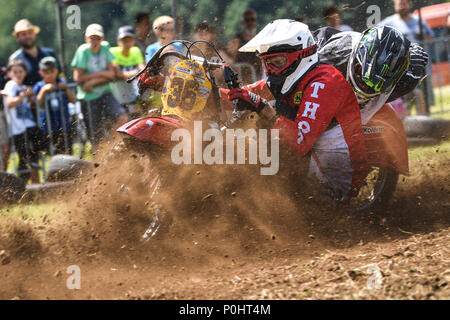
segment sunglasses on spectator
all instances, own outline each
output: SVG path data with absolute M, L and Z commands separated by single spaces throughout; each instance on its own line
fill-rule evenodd
M 255 22 L 256 20 L 256 18 L 245 18 L 244 21 L 247 22 Z

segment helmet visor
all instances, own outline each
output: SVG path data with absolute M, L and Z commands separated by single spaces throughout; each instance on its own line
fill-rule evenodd
M 373 85 L 372 87 L 363 80 L 362 72 L 362 68 L 361 64 L 357 61 L 353 64 L 353 70 L 354 80 L 355 80 L 358 91 L 360 91 L 359 93 L 369 96 L 377 95 L 378 93 L 373 89 Z

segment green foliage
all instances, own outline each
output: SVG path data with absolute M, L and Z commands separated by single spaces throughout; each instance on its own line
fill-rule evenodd
M 226 43 L 241 27 L 241 15 L 248 8 L 253 8 L 258 14 L 260 28 L 273 19 L 282 18 L 294 18 L 298 16 L 303 16 L 312 29 L 323 25 L 322 12 L 323 8 L 333 3 L 337 4 L 341 10 L 342 22 L 351 26 L 356 30 L 361 30 L 365 28 L 367 14 L 365 9 L 372 4 L 380 5 L 382 18 L 394 13 L 392 0 L 372 0 L 364 2 L 360 0 L 331 0 L 321 1 L 299 0 L 174 0 L 177 4 L 177 13 L 183 21 L 183 38 L 191 38 L 193 27 L 199 22 L 205 20 L 216 25 L 220 42 Z M 171 0 L 117 0 L 109 2 L 101 2 L 84 4 L 80 5 L 81 11 L 81 30 L 69 30 L 65 24 L 68 15 L 64 7 L 63 12 L 64 29 L 66 52 L 66 66 L 69 66 L 74 53 L 77 47 L 84 42 L 84 30 L 89 23 L 98 23 L 104 26 L 106 38 L 113 46 L 116 42 L 116 33 L 119 26 L 134 24 L 133 17 L 138 12 L 148 12 L 153 19 L 161 15 L 171 15 Z M 4 9 L 0 11 L 0 39 L 3 49 L 0 53 L 0 65 L 5 65 L 10 54 L 18 48 L 12 33 L 15 22 L 22 18 L 27 18 L 33 23 L 41 27 L 41 32 L 38 37 L 37 45 L 50 47 L 59 51 L 59 45 L 57 33 L 54 0 L 0 0 L 0 4 Z M 424 6 L 442 2 L 442 0 L 413 1 L 413 7 Z

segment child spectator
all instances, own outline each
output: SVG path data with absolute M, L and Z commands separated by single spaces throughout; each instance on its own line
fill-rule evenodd
M 6 171 L 7 165 L 7 160 L 9 152 L 8 149 L 9 149 L 8 140 L 8 132 L 7 127 L 4 116 L 3 108 L 3 104 L 1 104 L 0 107 L 0 171 Z
M 113 61 L 118 67 L 116 71 L 116 78 L 119 80 L 111 83 L 111 88 L 115 98 L 128 110 L 129 114 L 133 114 L 136 112 L 135 108 L 135 104 L 138 97 L 138 93 L 137 80 L 131 83 L 125 83 L 127 79 L 137 74 L 139 70 L 145 68 L 143 55 L 140 50 L 135 44 L 135 35 L 131 26 L 124 26 L 119 28 L 118 33 L 117 42 L 119 46 L 110 48 L 111 53 L 116 57 Z
M 155 36 L 153 32 L 151 32 L 151 26 L 149 14 L 141 12 L 136 14 L 134 19 L 135 23 L 136 35 L 136 46 L 138 46 L 142 53 L 145 54 L 145 49 L 147 46 L 155 41 Z
M 82 101 L 82 111 L 90 136 L 91 143 L 96 147 L 103 135 L 105 120 L 110 124 L 117 122 L 126 122 L 128 118 L 125 110 L 112 95 L 109 82 L 115 80 L 115 69 L 112 63 L 114 56 L 109 50 L 109 46 L 102 42 L 104 39 L 103 27 L 98 24 L 91 24 L 86 28 L 85 37 L 86 43 L 80 46 L 77 50 L 71 64 L 74 69 L 73 78 L 79 84 L 77 92 L 77 99 Z
M 211 24 L 206 21 L 202 21 L 194 27 L 193 41 L 202 40 L 207 41 L 213 45 L 217 49 L 224 60 L 228 62 L 233 60 L 226 52 L 225 49 L 218 44 L 216 40 L 216 34 L 215 27 Z M 205 43 L 201 42 L 196 43 L 196 47 L 191 48 L 191 54 L 201 57 L 203 57 L 203 53 L 209 61 L 216 62 L 220 62 L 216 52 L 212 47 Z M 214 76 L 220 87 L 221 86 L 227 86 L 223 79 L 223 74 L 222 70 L 214 70 Z M 199 53 L 198 47 L 201 51 Z M 245 78 L 241 76 L 242 80 Z
M 334 28 L 340 31 L 353 31 L 353 30 L 350 26 L 343 24 L 341 24 L 340 13 L 339 8 L 335 5 L 330 5 L 323 10 L 323 18 L 327 26 L 333 27 Z
M 5 118 L 4 111 L 3 98 L 0 101 L 0 171 L 6 171 L 7 167 L 7 162 L 9 155 L 8 129 Z M 6 68 L 1 66 L 0 71 L 0 97 L 3 97 L 3 90 L 5 84 L 6 74 Z
M 75 103 L 75 98 L 71 90 L 67 86 L 63 78 L 58 77 L 58 70 L 56 58 L 51 57 L 44 57 L 39 64 L 39 73 L 43 80 L 38 82 L 34 87 L 34 91 L 38 102 L 41 107 L 40 124 L 41 129 L 46 136 L 49 132 L 48 123 L 48 115 L 50 118 L 51 138 L 57 153 L 65 153 L 72 154 L 71 126 L 68 106 L 68 102 Z M 46 115 L 47 110 L 49 114 Z
M 196 25 L 194 29 L 193 40 L 202 40 L 207 41 L 214 45 L 226 62 L 232 61 L 232 59 L 217 41 L 216 36 L 216 31 L 214 25 L 210 24 L 205 20 Z M 217 59 L 216 63 L 219 62 L 218 57 L 214 49 L 208 45 L 200 42 L 201 43 L 196 43 L 196 46 L 201 49 L 206 56 L 208 60 L 213 59 Z M 199 51 L 194 47 L 190 50 L 192 50 L 193 54 L 198 56 L 203 57 Z
M 154 20 L 153 29 L 157 37 L 157 41 L 147 46 L 145 53 L 145 61 L 148 62 L 153 56 L 162 46 L 167 44 L 175 39 L 175 23 L 173 18 L 169 16 L 160 16 Z M 183 48 L 182 43 L 177 42 L 167 48 L 167 50 L 171 50 L 175 51 L 182 52 Z
M 32 170 L 32 174 L 23 172 L 28 169 L 28 165 L 34 170 L 39 168 L 38 162 L 39 158 L 38 152 L 44 150 L 47 146 L 45 138 L 36 124 L 32 109 L 32 105 L 34 102 L 34 94 L 32 88 L 22 85 L 26 75 L 26 67 L 23 61 L 19 60 L 12 60 L 7 67 L 7 72 L 8 76 L 11 80 L 6 83 L 3 93 L 5 94 L 4 100 L 5 112 L 9 130 L 9 135 L 11 136 L 17 152 L 19 156 L 19 171 L 22 171 L 19 176 L 27 182 L 30 178 L 33 183 L 39 183 L 38 171 Z

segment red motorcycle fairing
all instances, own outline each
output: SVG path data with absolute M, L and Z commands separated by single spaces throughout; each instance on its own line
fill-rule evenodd
M 381 108 L 363 128 L 365 142 L 369 165 L 392 168 L 391 169 L 404 175 L 409 175 L 408 152 L 406 135 L 403 124 L 390 104 L 386 104 Z M 133 137 L 138 140 L 159 145 L 165 147 L 169 147 L 173 146 L 175 142 L 171 141 L 171 136 L 174 129 L 186 127 L 186 123 L 180 120 L 171 117 L 164 116 L 160 117 L 147 117 L 136 119 L 126 123 L 116 131 Z
M 409 175 L 408 153 L 407 140 L 403 124 L 390 104 L 385 104 L 370 120 L 363 128 L 364 137 L 369 165 L 373 165 L 383 167 L 387 167 L 403 175 Z
M 176 129 L 184 127 L 186 125 L 183 121 L 170 117 L 165 116 L 157 117 L 145 117 L 133 120 L 128 122 L 117 129 L 117 132 L 131 136 L 140 141 L 157 144 L 164 147 L 171 147 L 175 142 L 171 140 L 172 132 Z

